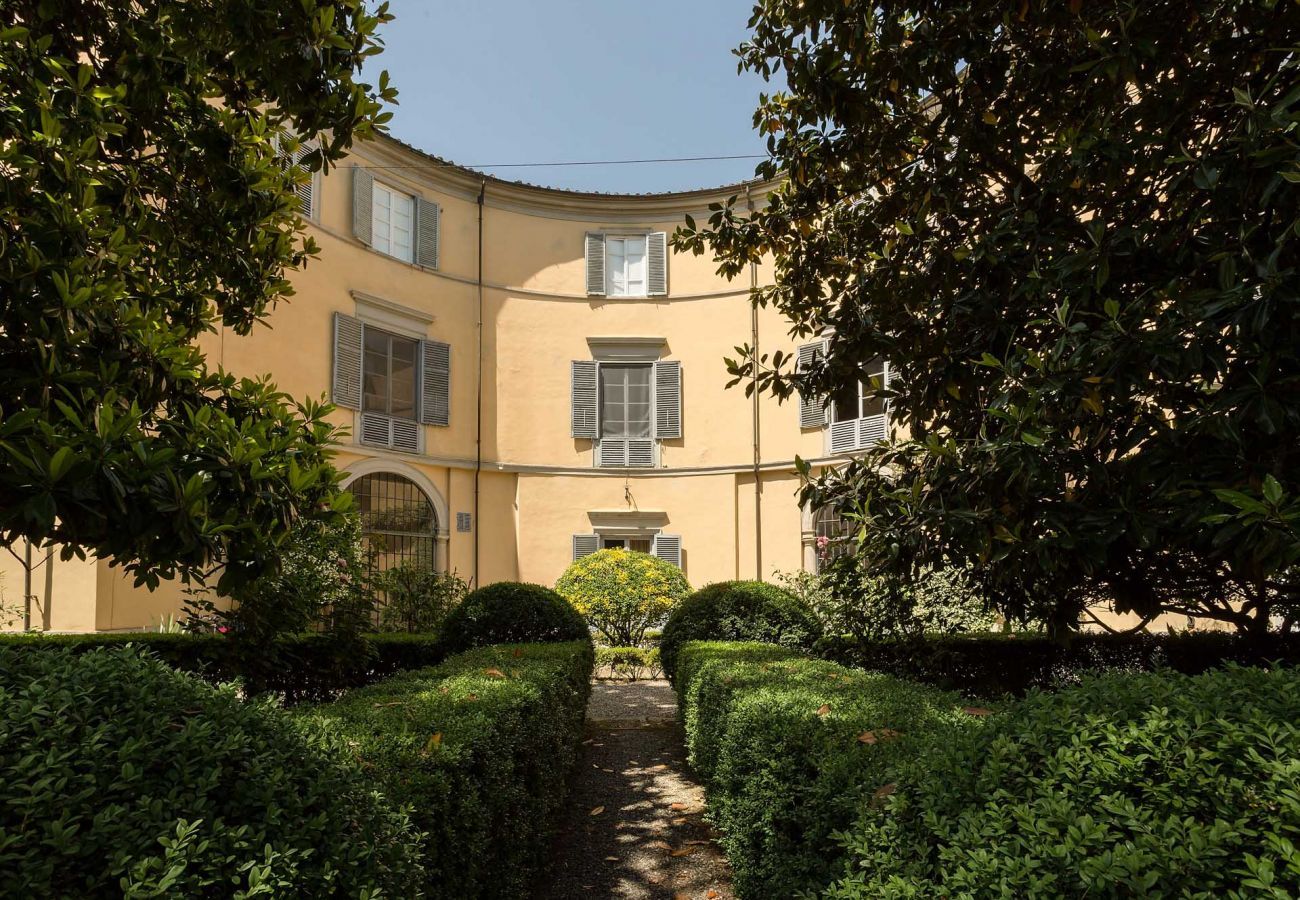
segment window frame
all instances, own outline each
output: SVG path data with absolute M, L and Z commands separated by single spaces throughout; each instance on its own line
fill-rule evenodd
M 656 411 L 655 372 L 653 362 L 622 361 L 605 363 L 601 362 L 597 368 L 597 416 L 598 440 L 657 440 L 656 429 Z M 631 386 L 628 380 L 624 380 L 623 420 L 624 428 L 622 434 L 605 434 L 605 428 L 607 420 L 606 411 L 605 383 L 606 373 L 611 370 L 627 371 L 633 369 L 644 370 L 647 374 L 647 397 L 646 434 L 629 434 L 627 409 L 630 405 Z
M 360 414 L 382 415 L 396 420 L 420 423 L 421 385 L 422 378 L 421 339 L 412 337 L 362 322 L 361 395 Z M 411 372 L 412 397 L 411 402 L 412 416 L 407 416 L 393 413 L 393 355 L 392 350 L 394 339 L 411 344 L 413 349 Z M 370 333 L 382 335 L 387 341 L 385 384 L 386 390 L 386 409 L 369 408 L 367 404 L 371 394 L 367 387 L 369 372 L 366 361 L 375 353 L 368 346 Z
M 604 256 L 605 296 L 609 298 L 632 299 L 644 299 L 649 297 L 649 233 L 605 233 L 604 238 Z M 636 293 L 628 291 L 626 242 L 635 241 L 639 242 L 641 250 L 641 291 Z M 614 268 L 611 264 L 611 244 L 614 240 L 624 243 L 623 262 L 623 288 L 621 292 L 615 290 L 614 275 Z
M 414 265 L 416 261 L 416 246 L 418 239 L 416 231 L 416 196 L 375 178 L 372 185 L 371 208 L 371 232 L 370 245 L 374 250 L 406 263 Z M 407 222 L 406 228 L 407 242 L 404 255 L 394 252 L 394 244 L 392 239 L 394 202 L 399 199 L 405 203 Z M 381 205 L 379 201 L 381 192 L 387 196 L 387 220 L 380 221 Z M 381 244 L 380 231 L 381 223 L 386 233 Z

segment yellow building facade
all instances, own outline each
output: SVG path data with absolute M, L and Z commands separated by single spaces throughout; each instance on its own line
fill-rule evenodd
M 762 265 L 732 282 L 719 276 L 709 258 L 673 253 L 668 240 L 687 214 L 707 219 L 708 205 L 735 196 L 758 206 L 767 192 L 760 183 L 661 195 L 610 195 L 563 191 L 504 181 L 443 162 L 390 138 L 357 145 L 349 159 L 302 192 L 310 230 L 322 254 L 294 276 L 296 294 L 249 337 L 223 332 L 203 338 L 209 361 L 239 375 L 268 375 L 293 397 L 327 397 L 340 406 L 333 418 L 351 431 L 336 458 L 358 500 L 372 541 L 391 563 L 419 556 L 476 584 L 516 579 L 552 585 L 574 558 L 608 545 L 643 549 L 679 564 L 692 585 L 815 567 L 818 524 L 798 503 L 795 456 L 827 464 L 884 433 L 884 411 L 852 397 L 831 404 L 832 412 L 730 389 L 724 360 L 738 343 L 755 343 L 764 351 L 816 353 L 816 346 L 797 347 L 779 313 L 751 308 L 749 289 L 771 277 Z M 31 627 L 62 631 L 143 629 L 180 614 L 184 597 L 180 585 L 143 590 L 102 561 L 62 562 L 33 547 L 30 571 L 8 559 L 3 570 L 6 602 L 32 595 Z

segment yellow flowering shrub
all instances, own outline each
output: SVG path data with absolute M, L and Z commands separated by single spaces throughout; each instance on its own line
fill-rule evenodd
M 556 590 L 582 614 L 608 645 L 615 646 L 636 646 L 642 642 L 648 629 L 661 625 L 675 606 L 692 592 L 680 569 L 670 563 L 645 553 L 620 549 L 605 549 L 580 559 L 570 566 L 556 584 Z

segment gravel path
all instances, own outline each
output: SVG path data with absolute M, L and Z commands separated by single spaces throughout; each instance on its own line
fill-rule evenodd
M 733 900 L 727 864 L 703 818 L 704 793 L 687 768 L 673 692 L 665 680 L 629 682 L 595 682 L 588 710 L 582 760 L 572 788 L 569 808 L 555 844 L 549 884 L 539 885 L 537 900 L 608 898 L 629 900 Z

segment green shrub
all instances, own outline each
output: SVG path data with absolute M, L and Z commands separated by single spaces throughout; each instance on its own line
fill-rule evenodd
M 1232 668 L 1194 677 L 1168 673 L 1095 677 L 1055 694 L 1034 693 L 978 732 L 956 735 L 904 766 L 889 805 L 867 811 L 845 840 L 853 856 L 848 875 L 828 895 L 835 898 L 941 897 L 1300 897 L 1300 791 L 1300 671 Z
M 429 670 L 407 673 L 349 693 L 334 703 L 298 711 L 315 726 L 327 725 L 341 734 L 361 763 L 389 795 L 404 799 L 416 824 L 427 833 L 425 852 L 429 896 L 453 898 L 509 898 L 526 896 L 534 886 L 549 850 L 551 830 L 562 806 L 581 735 L 593 660 L 592 644 L 587 640 L 565 643 L 493 646 L 465 653 Z
M 276 693 L 290 703 L 331 699 L 346 689 L 362 685 L 398 671 L 432 665 L 444 658 L 435 636 L 423 634 L 375 634 L 365 636 L 359 644 L 347 641 L 340 645 L 332 634 L 312 634 L 284 636 L 276 640 L 275 657 L 279 663 L 277 668 L 260 667 L 252 678 L 241 666 L 242 656 L 231 652 L 230 639 L 220 634 L 170 634 L 142 633 L 0 635 L 0 650 L 9 648 L 43 652 L 64 649 L 78 654 L 102 647 L 122 647 L 132 643 L 144 648 L 172 667 L 196 675 L 213 684 L 241 678 L 248 693 Z
M 660 652 L 658 648 L 634 647 L 615 647 L 597 646 L 596 651 L 596 665 L 597 675 L 601 677 L 609 676 L 624 678 L 631 681 L 662 677 L 662 669 L 660 665 Z
M 679 568 L 666 561 L 648 554 L 620 549 L 606 549 L 574 561 L 557 582 L 556 590 L 575 607 L 609 644 L 619 646 L 636 646 L 642 643 L 648 629 L 662 625 L 673 608 L 690 594 L 691 588 Z
M 896 638 L 992 631 L 998 626 L 998 620 L 968 575 L 959 568 L 929 569 L 917 573 L 911 581 L 904 582 L 864 571 L 861 561 L 853 556 L 844 556 L 830 563 L 823 574 L 816 576 L 822 588 L 816 595 L 819 601 L 814 608 L 828 634 L 849 634 L 859 639 Z
M 469 591 L 468 583 L 454 573 L 445 573 L 417 563 L 404 563 L 386 570 L 374 577 L 374 587 L 385 594 L 385 601 L 379 608 L 380 630 L 384 632 L 435 633 L 440 630 L 448 614 L 462 601 Z
M 6 897 L 177 897 L 274 896 L 362 896 L 381 889 L 387 897 L 413 896 L 422 882 L 418 836 L 405 816 L 383 802 L 333 742 L 300 726 L 265 700 L 241 701 L 233 688 L 214 688 L 134 648 L 100 647 L 78 655 L 65 648 L 42 652 L 0 645 L 0 877 Z
M 753 643 L 694 643 L 680 649 L 676 682 L 692 765 L 707 783 L 710 814 L 732 866 L 738 896 L 749 898 L 788 897 L 825 887 L 842 871 L 845 852 L 835 837 L 895 781 L 897 768 L 914 755 L 930 752 L 937 737 L 952 729 L 979 729 L 983 720 L 965 713 L 958 696 L 880 674 L 857 672 L 777 646 Z
M 755 641 L 795 648 L 810 648 L 821 634 L 820 626 L 814 614 L 789 593 L 773 585 L 754 581 L 731 581 L 709 585 L 696 592 L 674 610 L 664 628 L 660 643 L 662 664 L 669 677 L 673 678 L 678 649 L 686 642 L 696 640 Z
M 506 643 L 561 642 L 583 639 L 590 640 L 590 632 L 584 619 L 566 600 L 554 591 L 541 585 L 511 582 L 498 582 L 472 591 L 448 616 L 444 622 L 440 647 L 446 656 L 478 647 Z
M 1053 688 L 1077 682 L 1084 673 L 1104 671 L 1142 672 L 1165 667 L 1186 674 L 1200 674 L 1229 662 L 1247 665 L 1300 664 L 1300 635 L 1275 634 L 1248 636 L 1227 632 L 1187 632 L 1170 634 L 1076 634 L 1063 643 L 1036 634 L 936 636 L 917 639 L 872 641 L 828 636 L 817 643 L 816 654 L 853 667 L 882 671 L 977 696 L 1021 695 L 1031 688 Z

